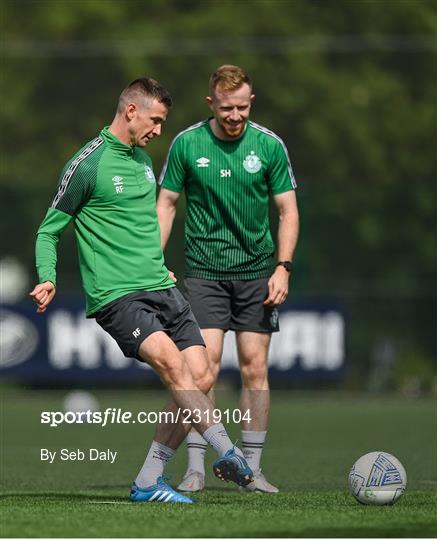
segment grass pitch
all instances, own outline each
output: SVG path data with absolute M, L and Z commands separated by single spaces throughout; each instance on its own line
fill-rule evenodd
M 408 400 L 339 394 L 297 393 L 290 391 L 273 392 L 270 430 L 263 458 L 263 467 L 268 479 L 281 489 L 281 493 L 270 495 L 239 493 L 233 485 L 219 482 L 212 474 L 211 464 L 216 455 L 208 449 L 206 491 L 196 496 L 198 504 L 192 506 L 130 503 L 127 498 L 130 484 L 142 463 L 153 433 L 153 426 L 134 424 L 102 427 L 97 425 L 65 425 L 55 428 L 40 424 L 41 411 L 61 410 L 65 391 L 28 391 L 2 388 L 2 454 L 1 467 L 2 489 L 0 532 L 2 537 L 432 537 L 437 535 L 437 431 L 437 411 L 435 400 Z M 397 456 L 405 466 L 408 476 L 407 492 L 393 507 L 370 507 L 358 505 L 347 491 L 347 478 L 350 467 L 359 456 L 372 450 L 385 450 Z M 95 392 L 102 408 L 117 407 L 131 411 L 159 411 L 166 399 L 162 392 L 121 390 Z M 118 454 L 115 462 L 59 461 L 49 464 L 40 460 L 40 448 L 75 450 L 93 448 L 116 450 Z M 183 447 L 168 468 L 174 486 L 185 470 L 186 451 Z M 236 394 L 218 395 L 221 408 L 237 406 Z M 239 437 L 238 426 L 230 424 L 228 428 L 233 437 Z

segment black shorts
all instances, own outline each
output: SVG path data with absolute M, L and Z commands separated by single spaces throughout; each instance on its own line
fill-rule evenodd
M 173 288 L 156 291 L 141 291 L 130 293 L 108 304 L 95 314 L 95 318 L 98 324 L 113 337 L 126 357 L 134 357 L 139 359 L 138 352 L 139 347 L 143 340 L 156 331 L 164 331 L 172 340 L 180 351 L 194 345 L 205 345 L 200 332 L 199 327 L 188 303 L 178 289 Z
M 269 278 L 265 278 L 250 280 L 217 281 L 194 278 L 185 278 L 184 282 L 188 301 L 201 329 L 216 328 L 225 330 L 248 331 L 270 333 L 279 331 L 278 312 L 276 308 L 263 305 L 263 303 L 268 296 L 268 284 Z

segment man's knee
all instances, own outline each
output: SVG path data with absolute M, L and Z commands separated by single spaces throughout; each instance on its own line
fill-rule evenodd
M 244 386 L 255 390 L 260 389 L 258 390 L 264 389 L 268 379 L 268 369 L 267 362 L 262 359 L 260 360 L 253 359 L 250 361 L 244 362 L 240 362 L 240 367 L 243 380 Z
M 139 354 L 142 360 L 150 364 L 158 374 L 164 383 L 171 388 L 184 386 L 188 370 L 185 360 L 180 352 L 175 348 L 163 347 L 159 348 L 154 348 L 150 347 L 147 349 L 140 347 Z
M 214 377 L 213 372 L 208 364 L 206 364 L 203 370 L 197 372 L 193 378 L 196 385 L 203 393 L 207 394 L 213 386 L 215 381 Z

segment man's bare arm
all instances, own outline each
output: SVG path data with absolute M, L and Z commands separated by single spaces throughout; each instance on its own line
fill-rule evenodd
M 157 203 L 157 213 L 161 234 L 161 246 L 163 251 L 164 251 L 170 236 L 176 212 L 176 208 L 177 202 L 180 196 L 180 193 L 175 192 L 162 188 L 159 195 Z
M 279 214 L 279 222 L 277 242 L 277 261 L 292 261 L 298 238 L 299 232 L 299 217 L 295 191 L 289 191 L 281 194 L 274 195 L 274 201 Z M 288 285 L 290 274 L 283 266 L 277 266 L 269 281 L 269 295 L 264 304 L 273 306 L 283 303 L 287 297 L 288 293 Z

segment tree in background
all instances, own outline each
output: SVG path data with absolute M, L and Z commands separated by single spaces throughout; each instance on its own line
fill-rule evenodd
M 367 366 L 374 343 L 389 336 L 406 356 L 437 362 L 437 342 L 435 337 L 437 248 L 436 145 L 437 140 L 436 55 L 437 8 L 433 0 L 337 0 L 174 1 L 170 0 L 25 1 L 3 1 L 1 25 L 3 38 L 2 118 L 4 146 L 1 173 L 2 254 L 14 255 L 32 269 L 34 234 L 52 194 L 63 163 L 86 140 L 91 138 L 112 118 L 114 97 L 125 82 L 145 73 L 156 78 L 170 89 L 176 101 L 163 135 L 152 151 L 158 173 L 172 138 L 182 127 L 208 116 L 204 101 L 209 73 L 221 63 L 241 64 L 253 77 L 256 96 L 253 119 L 274 129 L 287 143 L 299 185 L 298 195 L 303 218 L 303 228 L 292 286 L 293 296 L 330 296 L 341 300 L 351 318 L 350 352 L 357 365 Z M 79 281 L 73 246 L 60 260 L 61 283 L 74 289 Z M 182 222 L 167 249 L 167 262 L 177 273 L 182 274 Z

